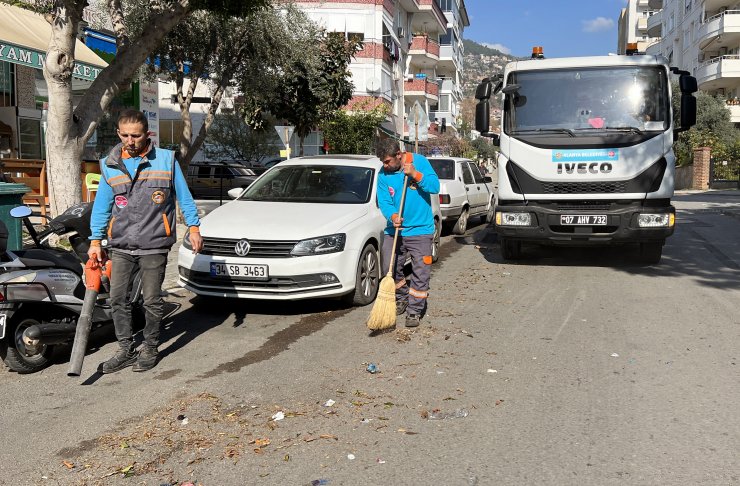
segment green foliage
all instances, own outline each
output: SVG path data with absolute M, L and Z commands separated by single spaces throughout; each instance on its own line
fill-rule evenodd
M 371 108 L 366 103 L 354 108 L 352 112 L 339 109 L 320 125 L 325 140 L 328 144 L 330 152 L 346 154 L 372 154 L 376 130 L 385 119 L 389 110 L 385 104 Z
M 279 141 L 272 124 L 265 120 L 263 127 L 259 129 L 253 129 L 237 114 L 218 114 L 209 130 L 206 147 L 206 155 L 212 160 L 236 160 L 251 163 L 255 163 L 265 156 L 277 153 L 278 149 L 276 145 Z
M 477 154 L 477 158 L 481 158 L 486 159 L 490 158 L 495 160 L 497 156 L 498 151 L 491 141 L 482 137 L 480 137 L 470 142 L 472 148 Z
M 302 56 L 271 77 L 271 90 L 242 90 L 253 99 L 246 101 L 252 112 L 258 115 L 252 119 L 257 122 L 261 113 L 268 112 L 294 126 L 296 135 L 301 139 L 301 153 L 304 138 L 324 120 L 330 117 L 351 99 L 353 87 L 349 65 L 355 53 L 362 49 L 362 43 L 354 40 L 346 41 L 341 33 L 320 32 L 313 39 L 314 45 L 319 46 L 318 52 L 313 48 L 305 48 Z
M 697 100 L 697 123 L 691 130 L 680 133 L 674 144 L 674 152 L 677 158 L 677 165 L 681 166 L 693 163 L 693 149 L 700 147 L 711 147 L 712 157 L 728 158 L 740 141 L 740 132 L 736 129 L 731 121 L 730 113 L 723 97 L 711 95 L 701 90 L 694 94 Z M 681 94 L 677 83 L 674 83 L 672 90 L 673 94 L 674 123 L 677 127 L 680 122 L 680 100 Z
M 472 152 L 472 148 L 469 141 L 461 138 L 457 138 L 453 133 L 440 134 L 436 137 L 423 142 L 419 142 L 419 152 L 423 154 L 429 154 L 438 152 L 445 156 L 458 157 L 465 157 L 465 153 Z

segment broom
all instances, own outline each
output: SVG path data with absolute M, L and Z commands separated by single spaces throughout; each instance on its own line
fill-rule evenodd
M 396 322 L 396 301 L 395 297 L 396 287 L 396 283 L 393 277 L 393 270 L 398 236 L 400 228 L 396 226 L 394 237 L 388 273 L 380 281 L 378 292 L 374 305 L 367 322 L 367 327 L 373 331 L 387 329 L 393 327 Z M 405 200 L 408 175 L 405 175 L 404 179 L 403 190 L 398 214 L 400 219 L 402 215 Z

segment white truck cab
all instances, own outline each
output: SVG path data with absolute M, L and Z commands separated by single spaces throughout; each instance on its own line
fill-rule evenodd
M 674 232 L 675 210 L 670 201 L 674 191 L 675 157 L 672 148 L 675 134 L 692 126 L 696 118 L 696 80 L 687 73 L 670 67 L 662 56 L 622 55 L 574 58 L 544 59 L 540 50 L 534 50 L 533 59 L 508 63 L 500 79 L 485 78 L 477 88 L 476 129 L 499 144 L 498 196 L 495 223 L 504 259 L 520 259 L 522 243 L 573 245 L 640 243 L 642 260 L 652 263 L 660 261 L 664 240 Z M 503 95 L 503 114 L 500 134 L 489 133 L 489 101 L 491 94 Z M 675 127 L 671 99 L 671 73 L 678 74 L 681 91 L 680 127 Z

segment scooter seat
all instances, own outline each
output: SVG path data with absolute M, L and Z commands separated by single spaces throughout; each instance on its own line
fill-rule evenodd
M 61 251 L 50 251 L 43 249 L 37 249 L 33 248 L 31 249 L 15 251 L 13 252 L 26 267 L 31 269 L 50 268 L 60 268 L 70 270 L 78 275 L 82 275 L 83 268 L 81 262 L 73 255 L 67 252 Z

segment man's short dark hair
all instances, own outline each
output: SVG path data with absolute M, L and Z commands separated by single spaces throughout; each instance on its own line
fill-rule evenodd
M 382 161 L 384 159 L 389 156 L 395 156 L 400 150 L 398 141 L 388 138 L 381 140 L 376 144 L 375 151 L 376 156 Z
M 145 115 L 141 111 L 133 109 L 124 109 L 119 115 L 117 123 L 117 127 L 122 123 L 139 123 L 143 125 L 145 132 L 148 132 L 148 121 Z

